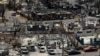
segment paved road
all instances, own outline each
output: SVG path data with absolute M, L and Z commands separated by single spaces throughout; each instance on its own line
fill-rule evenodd
M 42 53 L 36 52 L 32 52 L 28 55 L 31 56 L 48 56 L 48 54 L 46 53 Z
M 69 55 L 72 56 L 99 56 L 99 52 L 89 52 L 87 53 L 83 53 L 79 55 Z
M 99 56 L 99 52 L 88 52 L 90 53 L 85 53 L 78 55 L 68 55 L 71 56 Z M 63 56 L 61 54 L 57 55 L 48 55 L 47 53 L 43 53 L 33 52 L 35 53 L 30 53 L 30 56 L 35 56 L 33 55 L 40 56 Z
M 46 53 L 39 53 L 39 50 L 35 51 L 37 52 L 30 52 L 28 56 L 62 56 L 62 54 L 53 55 L 49 55 L 46 51 Z M 99 56 L 99 52 L 87 52 L 89 53 L 84 53 L 77 55 L 68 55 L 71 56 Z M 10 55 L 19 56 L 15 54 L 17 54 L 17 52 L 15 51 L 10 51 Z

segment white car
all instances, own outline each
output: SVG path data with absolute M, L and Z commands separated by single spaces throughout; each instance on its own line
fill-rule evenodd
M 49 55 L 55 55 L 56 54 L 54 49 L 49 49 L 48 52 Z
M 21 54 L 28 54 L 29 52 L 28 48 L 26 46 L 22 46 L 21 49 Z
M 42 53 L 46 52 L 45 47 L 46 46 L 41 46 L 39 50 L 40 52 L 41 53 Z

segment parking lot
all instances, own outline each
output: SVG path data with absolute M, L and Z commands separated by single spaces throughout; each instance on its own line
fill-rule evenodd
M 100 56 L 100 52 L 99 48 L 100 44 L 100 8 L 97 8 L 99 7 L 94 5 L 99 1 L 95 1 L 89 2 L 85 1 L 65 0 L 67 1 L 55 0 L 10 0 L 4 1 L 2 0 L 0 4 L 0 43 L 0 56 Z M 94 3 L 93 4 L 93 5 L 90 4 Z M 4 23 L 3 21 L 4 19 Z M 8 4 L 5 4 L 6 3 Z
M 39 55 L 44 56 L 62 56 L 62 53 L 58 53 L 60 52 L 58 51 L 62 52 L 61 51 L 60 49 L 59 51 L 57 50 L 55 55 L 49 55 L 47 51 L 43 53 L 40 53 L 40 49 L 39 51 L 38 47 L 35 47 L 36 51 L 32 52 L 29 52 L 29 54 L 20 54 L 18 55 L 18 52 L 14 50 L 10 49 L 9 52 L 10 50 L 9 56 L 13 55 L 14 56 L 20 56 L 20 55 L 24 56 L 22 55 L 29 56 L 35 56 L 33 55 L 41 56 Z M 99 52 L 100 50 L 93 52 L 83 52 L 82 50 L 81 54 L 71 55 L 68 56 L 91 56 L 89 55 L 94 56 L 99 56 L 100 55 Z

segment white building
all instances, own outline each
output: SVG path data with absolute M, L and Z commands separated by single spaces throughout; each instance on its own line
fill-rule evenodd
M 95 37 L 96 39 L 96 33 L 95 35 L 94 30 L 84 30 L 81 32 L 77 32 L 77 36 L 79 36 L 79 39 L 82 40 L 83 38 L 83 44 L 93 44 Z
M 84 42 L 82 43 L 87 44 L 91 44 L 91 39 L 94 40 L 95 36 L 84 36 L 84 37 L 80 37 L 81 40 L 83 38 L 84 40 Z
M 88 26 L 96 27 L 96 24 L 98 24 L 97 20 L 99 19 L 95 17 L 86 17 L 85 20 L 85 24 L 86 28 Z

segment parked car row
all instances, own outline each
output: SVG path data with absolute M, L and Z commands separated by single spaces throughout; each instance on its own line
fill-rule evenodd
M 91 52 L 98 51 L 98 49 L 94 46 L 85 46 L 87 47 L 83 47 L 82 50 L 78 50 L 74 48 L 65 48 L 64 51 L 65 52 L 69 55 L 72 55 L 81 54 L 81 51 L 86 52 Z
M 55 55 L 56 53 L 55 54 L 55 49 L 52 49 L 51 46 L 46 46 L 42 43 L 40 43 L 36 46 L 38 47 L 40 53 L 45 53 L 46 52 L 50 55 Z
M 21 49 L 19 50 L 20 54 L 21 54 L 24 55 L 22 54 L 28 55 L 30 51 L 31 52 L 35 52 L 36 50 L 34 45 L 33 44 L 26 46 L 27 45 L 21 46 Z

